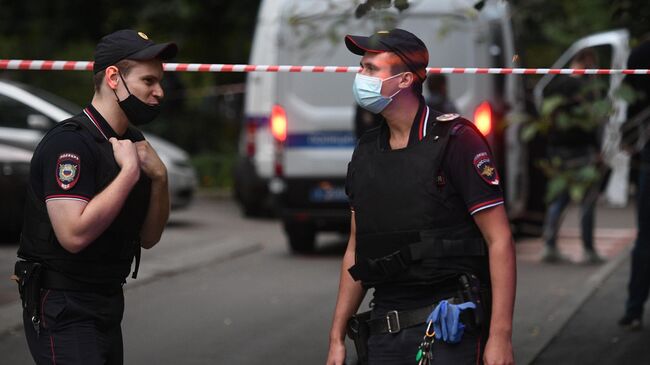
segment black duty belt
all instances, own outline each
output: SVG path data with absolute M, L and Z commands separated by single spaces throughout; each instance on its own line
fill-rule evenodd
M 439 300 L 436 303 L 416 309 L 399 311 L 395 310 L 389 311 L 384 316 L 368 320 L 369 334 L 373 335 L 399 332 L 404 329 L 425 323 L 428 317 L 438 304 Z M 463 311 L 460 315 L 464 324 L 473 325 L 472 316 L 468 311 Z M 451 304 L 460 302 L 456 297 L 447 297 Z
M 44 269 L 41 274 L 41 287 L 48 289 L 93 292 L 95 293 L 110 294 L 114 293 L 122 289 L 122 284 L 88 283 L 72 279 L 65 275 L 56 271 Z

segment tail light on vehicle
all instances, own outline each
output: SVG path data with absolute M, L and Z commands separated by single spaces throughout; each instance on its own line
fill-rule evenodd
M 271 128 L 272 134 L 275 139 L 280 142 L 285 142 L 287 135 L 287 120 L 285 110 L 279 105 L 275 105 L 272 107 L 271 118 Z
M 279 105 L 273 105 L 271 113 L 271 119 L 270 124 L 271 128 L 271 132 L 275 140 L 274 172 L 275 176 L 283 176 L 283 161 L 284 143 L 287 137 L 287 122 L 286 113 L 283 107 Z
M 493 117 L 492 108 L 489 102 L 483 101 L 476 109 L 474 115 L 474 122 L 476 126 L 483 135 L 486 136 L 492 131 L 492 127 Z

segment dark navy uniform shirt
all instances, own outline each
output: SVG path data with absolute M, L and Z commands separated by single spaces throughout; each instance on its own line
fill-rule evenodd
M 41 148 L 39 153 L 35 154 L 32 158 L 30 179 L 36 196 L 46 201 L 61 199 L 70 199 L 89 202 L 97 193 L 95 177 L 96 175 L 97 157 L 92 146 L 95 141 L 89 140 L 72 128 L 68 129 L 63 127 L 56 131 L 56 135 L 49 138 Z M 82 111 L 85 116 L 84 121 L 97 128 L 102 136 L 107 139 L 114 137 L 118 139 L 129 139 L 133 141 L 141 140 L 142 138 L 131 134 L 128 130 L 124 136 L 120 136 L 112 129 L 108 123 L 94 107 L 90 105 Z

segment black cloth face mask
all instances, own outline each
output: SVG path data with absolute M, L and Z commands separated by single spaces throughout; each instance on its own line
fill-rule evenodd
M 161 110 L 160 105 L 150 105 L 142 101 L 131 93 L 120 72 L 119 75 L 122 80 L 129 95 L 126 99 L 120 101 L 115 90 L 113 90 L 117 99 L 118 103 L 132 125 L 143 125 L 149 123 L 158 116 Z

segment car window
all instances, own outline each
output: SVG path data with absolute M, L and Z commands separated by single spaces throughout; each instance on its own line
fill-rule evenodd
M 30 115 L 38 115 L 51 121 L 51 120 L 34 109 L 14 99 L 4 95 L 0 95 L 0 127 L 11 128 L 29 129 L 28 119 Z
M 18 84 L 14 84 L 14 85 L 23 89 L 28 92 L 41 98 L 63 110 L 70 114 L 74 115 L 78 113 L 82 108 L 74 103 L 56 95 L 39 88 L 30 85 Z

